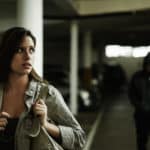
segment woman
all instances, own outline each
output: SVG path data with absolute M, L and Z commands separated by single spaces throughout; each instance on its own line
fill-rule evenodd
M 39 77 L 33 68 L 34 54 L 35 52 L 36 40 L 30 31 L 24 28 L 20 27 L 14 27 L 7 30 L 3 35 L 0 47 L 0 147 L 6 150 L 14 149 L 17 150 L 38 150 L 73 149 L 82 149 L 85 142 L 84 132 L 66 105 L 61 95 L 58 90 L 51 85 L 45 83 L 43 79 Z

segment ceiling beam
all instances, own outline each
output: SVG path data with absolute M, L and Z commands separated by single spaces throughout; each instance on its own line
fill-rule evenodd
M 76 9 L 73 5 L 71 0 L 54 0 L 48 1 L 50 0 L 45 0 L 44 3 L 45 9 L 48 11 L 46 11 L 47 13 L 44 15 L 49 16 L 53 16 L 51 15 L 58 16 L 63 15 L 72 16 L 77 15 L 77 13 Z M 48 12 L 52 12 L 51 8 L 52 9 L 55 11 L 52 13 L 48 13 Z

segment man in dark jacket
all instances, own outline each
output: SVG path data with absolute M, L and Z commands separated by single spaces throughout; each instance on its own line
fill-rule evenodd
M 148 55 L 144 58 L 143 65 L 143 69 L 139 71 L 136 72 L 133 76 L 129 85 L 129 97 L 132 105 L 134 106 L 135 110 L 134 116 L 136 129 L 137 139 L 137 149 L 140 150 L 146 150 L 147 145 L 148 141 L 149 134 L 150 128 L 150 53 L 148 53 Z

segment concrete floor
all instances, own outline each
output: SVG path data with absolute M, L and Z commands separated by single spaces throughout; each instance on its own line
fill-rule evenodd
M 93 140 L 93 142 L 90 148 L 90 150 L 136 150 L 135 133 L 135 131 L 133 119 L 132 113 L 133 115 L 133 109 L 130 104 L 126 93 L 125 92 L 118 95 L 112 96 L 107 97 L 107 103 L 106 103 L 104 111 L 103 116 L 101 119 L 101 123 L 99 125 Z
M 102 112 L 101 110 L 93 112 L 87 112 L 79 113 L 79 117 L 78 115 L 77 118 L 80 123 L 82 127 L 85 131 L 87 135 L 87 142 L 84 149 L 82 150 L 136 150 L 135 131 L 133 116 L 133 109 L 131 105 L 127 96 L 127 92 L 122 92 L 120 95 L 120 93 L 113 95 L 109 93 L 107 93 L 107 97 L 104 98 L 103 101 L 106 101 Z M 150 139 L 148 145 L 148 150 L 150 150 Z M 102 116 L 99 118 L 97 117 Z

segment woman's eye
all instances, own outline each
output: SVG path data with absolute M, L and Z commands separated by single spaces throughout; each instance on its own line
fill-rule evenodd
M 26 50 L 25 48 L 21 48 L 21 47 L 17 49 L 16 52 L 18 53 L 22 53 L 26 52 L 32 54 L 36 51 L 35 50 L 34 48 L 30 48 Z
M 33 49 L 32 47 L 30 50 L 30 53 L 34 53 L 35 51 L 34 47 Z
M 17 53 L 22 53 L 24 50 L 22 48 L 18 48 Z

